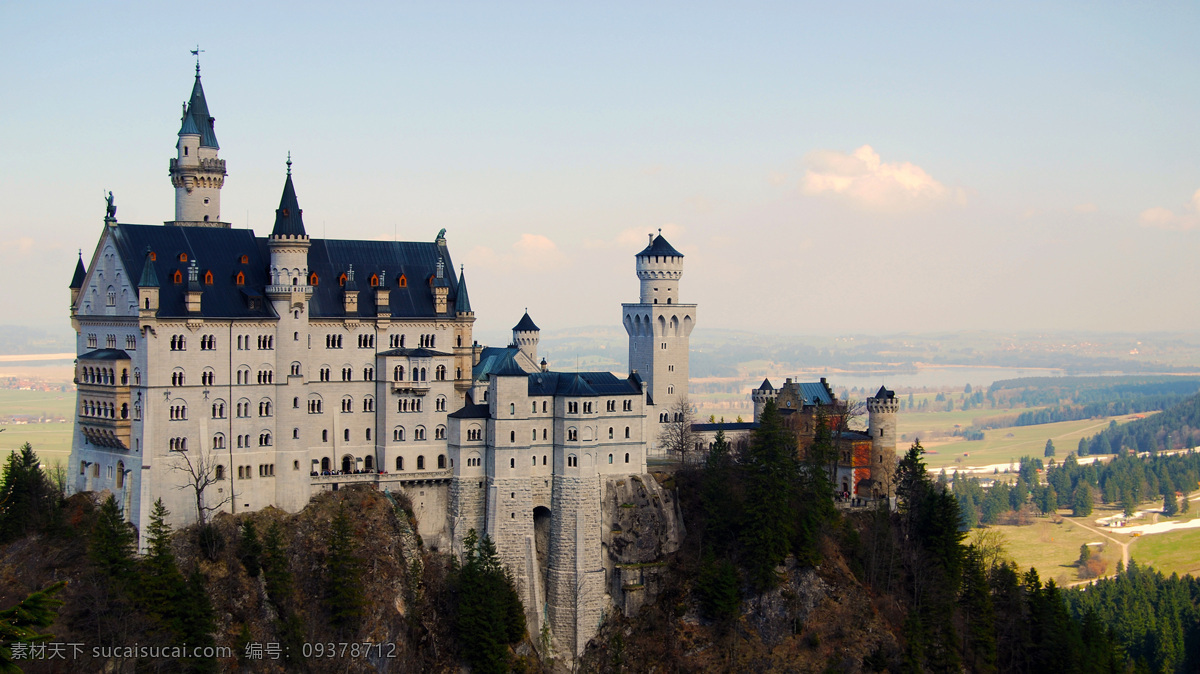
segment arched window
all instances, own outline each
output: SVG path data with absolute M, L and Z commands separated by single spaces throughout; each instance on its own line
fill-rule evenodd
M 405 440 L 405 431 L 403 427 L 395 427 L 393 433 L 393 440 L 401 442 Z
M 406 276 L 402 273 L 398 279 L 398 287 L 405 288 L 408 284 Z
M 247 264 L 248 262 L 248 255 L 241 255 L 239 261 L 242 264 Z
M 609 464 L 613 464 L 613 454 L 609 454 L 608 457 L 608 462 Z
M 395 462 L 395 471 L 403 471 L 403 457 L 397 456 Z
M 611 427 L 609 427 L 608 432 L 608 438 L 613 440 L 614 436 L 614 429 Z
M 424 456 L 420 454 L 417 458 L 417 470 L 424 470 L 425 466 Z
M 205 271 L 204 280 L 204 285 L 213 285 L 213 275 L 211 271 Z
M 510 403 L 510 415 L 515 415 L 515 403 Z
M 439 455 L 437 459 L 437 465 L 438 469 L 444 469 L 446 466 L 446 459 L 445 455 Z
M 511 443 L 515 443 L 515 429 L 514 431 L 510 431 L 510 441 Z
M 515 458 L 510 458 L 510 468 L 515 468 Z
M 182 274 L 180 270 L 175 270 L 172 277 L 173 283 L 177 285 L 182 284 L 183 280 Z
M 245 274 L 239 270 L 235 278 L 235 284 L 238 286 L 245 286 Z
M 630 427 L 626 426 L 628 427 L 625 427 L 625 433 L 624 437 L 627 439 L 630 438 Z
M 339 286 L 344 287 L 346 283 L 347 279 L 347 275 L 343 272 L 338 279 Z
M 185 252 L 179 254 L 178 259 L 181 262 L 186 262 L 188 261 L 188 257 L 186 253 Z
M 309 281 L 309 285 L 314 286 L 319 286 L 319 276 L 314 272 L 310 274 Z
M 630 455 L 629 453 L 625 453 L 624 459 L 626 464 L 630 462 Z
M 369 280 L 370 287 L 377 287 L 379 284 L 379 278 L 377 274 L 372 274 Z

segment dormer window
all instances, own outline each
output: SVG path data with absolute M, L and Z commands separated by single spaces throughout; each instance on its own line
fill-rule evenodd
M 431 274 L 428 280 L 428 284 L 432 289 L 436 276 L 433 274 Z
M 398 287 L 402 288 L 407 287 L 408 284 L 406 276 L 403 274 L 401 274 L 398 280 Z
M 281 211 L 282 216 L 286 218 L 287 217 L 289 216 L 289 209 L 285 208 L 284 207 Z
M 309 281 L 309 285 L 313 286 L 317 286 L 319 282 L 318 276 L 315 272 L 310 274 Z
M 377 287 L 379 284 L 379 276 L 374 274 L 370 277 L 369 282 L 371 287 Z
M 247 264 L 248 262 L 248 255 L 241 255 L 240 258 L 240 263 L 243 264 Z
M 183 280 L 183 276 L 180 270 L 175 270 L 173 277 L 173 283 L 177 285 L 182 284 Z
M 245 276 L 244 272 L 239 271 L 235 277 L 235 281 L 236 285 L 241 286 L 245 286 Z
M 347 274 L 343 272 L 339 277 L 339 286 L 344 287 L 347 281 Z
M 186 262 L 188 261 L 188 257 L 186 253 L 180 253 L 177 259 L 181 262 Z
M 149 255 L 149 259 L 152 261 L 156 261 L 156 253 L 150 250 Z
M 211 271 L 205 271 L 204 280 L 204 285 L 213 285 L 213 275 Z

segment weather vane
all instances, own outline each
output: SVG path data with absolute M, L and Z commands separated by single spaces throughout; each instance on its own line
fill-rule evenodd
M 287 175 L 290 176 L 291 172 L 292 161 L 290 157 L 290 151 L 288 151 L 286 164 L 287 166 Z
M 199 54 L 205 51 L 199 48 L 198 43 L 196 48 L 190 51 L 191 54 L 196 57 L 196 72 L 199 76 L 200 69 L 199 58 Z

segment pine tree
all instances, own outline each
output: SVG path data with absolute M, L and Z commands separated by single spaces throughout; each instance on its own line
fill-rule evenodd
M 40 462 L 29 443 L 25 443 L 18 451 L 11 451 L 0 476 L 0 544 L 15 540 L 40 529 L 49 522 L 58 504 L 57 495 L 40 467 Z
M 734 467 L 730 449 L 723 430 L 719 428 L 712 447 L 709 452 L 701 478 L 701 499 L 704 516 L 704 545 L 720 554 L 728 554 L 732 552 L 732 547 L 736 542 L 736 534 L 740 517 L 741 505 L 737 500 L 733 483 L 734 479 Z
M 114 497 L 110 495 L 101 506 L 91 533 L 89 548 L 89 559 L 105 577 L 120 582 L 128 581 L 134 567 L 133 553 L 136 541 L 136 536 L 131 526 L 124 520 L 121 510 Z
M 176 637 L 180 636 L 184 610 L 182 594 L 184 587 L 184 577 L 178 568 L 171 546 L 172 529 L 165 521 L 170 513 L 159 498 L 154 504 L 146 534 L 147 554 L 140 564 L 141 573 L 134 591 L 140 603 L 155 623 Z
M 969 670 L 976 672 L 995 672 L 996 656 L 995 613 L 983 563 L 978 549 L 972 545 L 967 548 L 964 555 L 963 570 L 959 604 L 963 612 L 966 624 L 966 646 L 964 655 L 969 654 L 967 661 L 970 665 Z
M 276 609 L 278 613 L 283 614 L 293 592 L 292 580 L 283 539 L 282 528 L 276 520 L 269 526 L 264 540 L 262 570 L 264 575 L 268 597 Z
M 1044 457 L 1051 457 L 1055 456 L 1056 449 L 1051 439 L 1047 439 L 1044 451 Z
M 0 672 L 7 673 L 11 672 L 18 673 L 22 670 L 13 660 L 12 645 L 16 643 L 37 643 L 52 639 L 53 635 L 42 632 L 54 622 L 58 608 L 64 603 L 53 596 L 66 585 L 66 581 L 59 581 L 41 590 L 32 593 L 11 609 L 0 610 Z
M 464 540 L 464 560 L 457 572 L 458 600 L 456 626 L 464 657 L 471 666 L 473 672 L 498 674 L 509 671 L 509 657 L 507 645 L 523 638 L 526 627 L 523 608 L 510 577 L 503 569 L 494 545 L 488 536 L 479 539 L 472 529 Z
M 1169 517 L 1177 514 L 1179 510 L 1178 502 L 1174 491 L 1167 491 L 1164 495 L 1163 507 L 1164 515 Z
M 1077 517 L 1086 517 L 1091 515 L 1093 510 L 1093 497 L 1091 487 L 1088 483 L 1081 481 L 1075 490 L 1072 503 L 1073 515 Z
M 350 520 L 344 505 L 342 501 L 331 523 L 326 564 L 326 605 L 330 612 L 331 625 L 342 634 L 356 631 L 360 623 L 364 600 L 361 587 L 361 562 L 354 552 L 355 545 Z
M 181 616 L 179 633 L 182 643 L 186 643 L 190 652 L 197 648 L 204 648 L 213 646 L 215 642 L 212 635 L 216 628 L 215 616 L 204 583 L 204 579 L 198 568 L 189 575 L 181 593 Z M 215 672 L 218 666 L 214 657 L 190 657 L 184 661 L 188 672 Z
M 262 545 L 258 537 L 253 520 L 247 519 L 241 523 L 240 530 L 239 549 L 238 547 L 239 558 L 250 577 L 257 577 L 261 570 L 260 558 L 263 551 Z
M 795 457 L 795 441 L 785 428 L 773 402 L 768 400 L 760 417 L 760 422 L 748 447 L 743 461 L 746 490 L 746 515 L 741 534 L 745 557 L 743 561 L 750 582 L 758 589 L 773 587 L 777 582 L 775 568 L 783 562 L 789 551 L 794 519 L 789 503 L 797 476 Z M 821 479 L 816 475 L 809 475 L 809 479 Z M 814 472 L 823 474 L 823 470 L 819 468 Z M 818 448 L 819 439 L 812 445 Z

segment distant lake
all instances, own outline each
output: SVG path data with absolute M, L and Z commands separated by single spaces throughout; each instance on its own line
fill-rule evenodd
M 815 381 L 824 376 L 835 389 L 858 387 L 872 392 L 882 385 L 892 389 L 924 388 L 935 389 L 945 387 L 960 388 L 969 383 L 973 388 L 988 387 L 995 381 L 1027 377 L 1055 377 L 1066 376 L 1066 370 L 1055 368 L 966 367 L 946 366 L 918 366 L 915 372 L 892 373 L 860 373 L 830 370 L 813 370 L 787 375 L 802 381 Z M 772 385 L 779 386 L 782 382 L 773 381 Z

